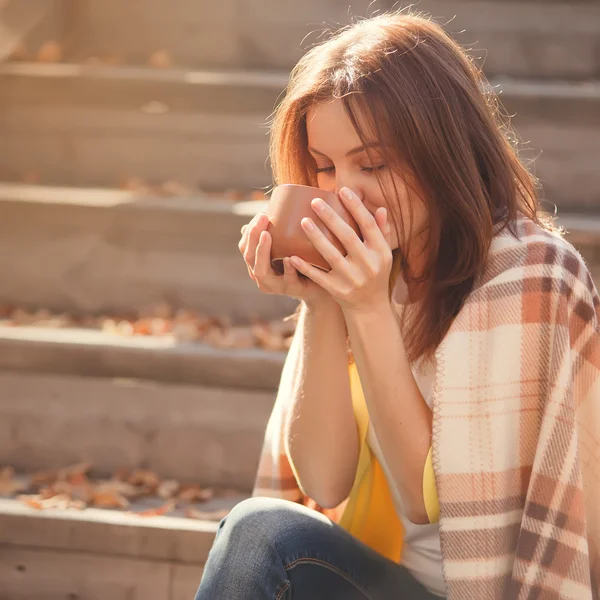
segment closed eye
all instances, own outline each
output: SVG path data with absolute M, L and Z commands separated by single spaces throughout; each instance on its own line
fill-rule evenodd
M 385 169 L 386 165 L 382 165 L 375 167 L 361 167 L 361 171 L 369 173 L 376 171 L 380 171 Z M 334 165 L 330 167 L 320 168 L 315 169 L 317 174 L 322 173 L 326 173 L 333 172 L 335 169 Z

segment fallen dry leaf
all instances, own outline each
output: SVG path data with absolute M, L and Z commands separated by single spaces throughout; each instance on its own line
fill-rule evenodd
M 137 469 L 132 472 L 129 478 L 128 482 L 133 485 L 139 486 L 143 486 L 151 490 L 155 490 L 160 484 L 160 480 L 158 476 L 153 472 L 149 470 L 141 469 Z
M 18 495 L 17 499 L 28 506 L 39 510 L 44 508 L 43 503 L 39 495 Z
M 90 504 L 96 507 L 107 508 L 120 508 L 124 509 L 129 508 L 129 501 L 122 495 L 115 491 L 108 490 L 108 491 L 98 493 L 94 490 Z
M 173 67 L 173 62 L 172 58 L 170 54 L 167 50 L 162 49 L 156 51 L 149 56 L 148 60 L 148 64 L 154 68 L 167 69 Z
M 166 480 L 161 482 L 157 490 L 157 495 L 166 500 L 174 497 L 180 489 L 180 485 L 178 481 L 174 480 Z
M 178 340 L 183 341 L 196 341 L 200 339 L 202 335 L 198 327 L 195 323 L 187 322 L 175 322 L 172 328 L 172 333 L 174 337 Z
M 269 198 L 265 193 L 265 192 L 258 190 L 256 190 L 252 192 L 250 198 L 254 201 L 262 201 L 269 200 Z
M 0 306 L 0 318 L 4 319 L 3 324 L 9 326 L 35 326 L 56 328 L 73 327 L 82 327 L 100 330 L 111 335 L 129 336 L 170 336 L 177 340 L 188 342 L 200 342 L 224 349 L 240 349 L 257 347 L 273 351 L 284 351 L 289 349 L 297 323 L 291 320 L 276 320 L 269 322 L 253 319 L 247 324 L 234 324 L 228 315 L 214 316 L 204 315 L 192 310 L 180 308 L 176 312 L 170 304 L 164 302 L 148 307 L 136 314 L 117 314 L 101 316 L 81 315 L 76 316 L 64 313 L 54 313 L 44 308 L 32 311 L 17 307 Z M 36 482 L 47 483 L 62 477 L 54 471 L 36 474 Z
M 229 200 L 237 201 L 241 201 L 245 199 L 246 194 L 243 190 L 235 189 L 231 188 L 226 190 L 224 194 L 224 197 Z
M 57 41 L 51 40 L 42 44 L 37 53 L 36 58 L 38 62 L 47 63 L 57 63 L 62 61 L 63 55 L 63 51 L 60 44 Z
M 116 494 L 125 497 L 129 499 L 139 497 L 147 493 L 147 489 L 136 486 L 126 481 L 113 480 L 103 481 L 96 484 L 93 489 L 94 494 Z
M 143 180 L 138 178 L 133 177 L 124 180 L 120 186 L 123 191 L 128 191 L 133 193 L 137 195 L 151 195 L 151 187 L 148 183 Z
M 230 510 L 226 509 L 222 509 L 213 511 L 201 511 L 192 507 L 187 507 L 184 512 L 185 517 L 193 519 L 215 521 L 219 521 L 225 517 L 229 514 Z
M 191 486 L 182 486 L 182 488 L 178 495 L 178 499 L 183 502 L 204 502 L 214 498 L 214 488 L 202 488 L 196 485 Z
M 133 513 L 143 517 L 159 516 L 163 516 L 173 511 L 177 503 L 170 501 L 157 508 L 148 509 L 138 512 Z
M 37 171 L 27 171 L 21 174 L 21 181 L 26 184 L 35 185 L 39 184 L 41 180 L 41 174 Z
M 162 194 L 168 197 L 188 197 L 193 196 L 195 192 L 193 188 L 181 182 L 173 180 L 169 180 L 160 185 L 160 190 Z

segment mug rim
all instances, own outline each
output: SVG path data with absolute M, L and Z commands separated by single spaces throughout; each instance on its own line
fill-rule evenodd
M 326 194 L 333 194 L 337 196 L 339 195 L 335 192 L 333 192 L 314 186 L 313 186 L 301 184 L 285 183 L 287 184 L 281 184 L 277 185 L 274 189 L 278 188 L 279 187 L 295 187 L 311 189 L 318 190 L 323 193 Z

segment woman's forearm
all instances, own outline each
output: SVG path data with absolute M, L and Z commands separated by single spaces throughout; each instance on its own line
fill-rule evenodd
M 402 499 L 407 518 L 416 523 L 428 523 L 423 496 L 423 470 L 431 443 L 432 431 L 432 414 L 416 383 L 410 367 L 397 319 L 391 304 L 386 304 L 376 311 L 360 314 L 345 313 L 345 319 L 352 348 L 372 424 L 379 443 Z
M 322 506 L 329 508 L 336 506 L 348 496 L 354 480 L 358 458 L 358 433 L 352 406 L 348 368 L 347 333 L 343 314 L 336 302 L 333 301 L 309 308 L 303 306 L 295 335 L 285 365 L 279 392 L 289 398 L 291 406 L 285 431 L 287 451 L 305 492 Z

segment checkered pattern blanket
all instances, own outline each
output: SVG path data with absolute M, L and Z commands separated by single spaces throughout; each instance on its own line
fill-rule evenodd
M 518 598 L 585 600 L 600 597 L 600 298 L 580 253 L 558 235 L 547 231 L 524 216 L 514 223 L 515 237 L 507 228 L 494 236 L 486 267 L 436 352 L 437 369 L 433 398 L 433 462 L 440 505 L 440 532 L 444 572 L 449 600 Z M 277 497 L 307 504 L 339 522 L 347 502 L 333 510 L 323 510 L 300 492 L 282 444 L 286 408 L 285 399 L 279 398 L 269 421 L 253 495 Z

